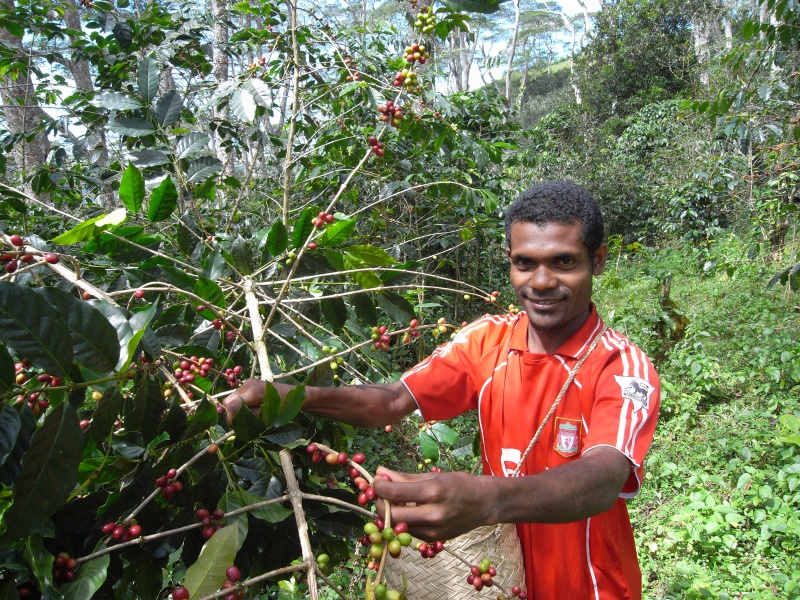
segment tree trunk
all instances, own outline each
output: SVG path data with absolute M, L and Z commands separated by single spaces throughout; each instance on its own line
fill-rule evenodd
M 514 9 L 515 13 L 513 33 L 509 51 L 505 84 L 506 106 L 510 108 L 511 104 L 511 82 L 513 62 L 516 50 L 519 33 L 521 12 L 520 9 L 520 0 L 514 0 Z
M 228 81 L 229 73 L 228 45 L 229 41 L 228 14 L 228 0 L 212 0 L 212 12 L 214 16 L 213 65 L 213 75 L 218 86 Z M 224 164 L 224 172 L 229 175 L 233 173 L 232 154 L 223 147 L 219 134 L 214 135 L 217 157 Z M 228 120 L 230 111 L 226 108 L 215 112 L 215 118 L 219 120 Z
M 709 35 L 709 25 L 706 18 L 697 15 L 694 20 L 692 30 L 695 52 L 698 64 L 698 78 L 701 85 L 708 86 L 709 82 L 709 74 L 708 67 L 710 60 Z
M 734 9 L 732 0 L 723 0 L 724 11 L 723 16 L 723 23 L 725 44 L 725 48 L 730 51 L 733 47 L 733 38 L 732 25 L 733 11 Z
M 17 69 L 11 68 L 6 71 L 6 75 L 0 77 L 0 100 L 2 100 L 2 111 L 5 116 L 8 128 L 12 133 L 21 137 L 21 141 L 15 145 L 13 153 L 17 171 L 21 174 L 29 172 L 41 165 L 45 164 L 50 150 L 50 143 L 46 135 L 39 127 L 44 122 L 53 119 L 38 106 L 29 66 L 32 60 L 22 38 L 14 36 L 4 27 L 0 27 L 0 42 L 8 48 L 19 48 L 18 59 L 22 66 L 17 65 Z M 14 0 L 0 0 L 12 13 L 15 9 Z

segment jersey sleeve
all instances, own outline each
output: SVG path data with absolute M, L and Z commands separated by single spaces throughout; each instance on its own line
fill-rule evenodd
M 660 404 L 660 384 L 659 379 L 650 361 L 640 349 L 626 340 L 607 336 L 603 341 L 611 351 L 601 366 L 595 389 L 595 399 L 592 407 L 591 422 L 583 452 L 602 446 L 614 447 L 628 458 L 632 465 L 631 473 L 620 494 L 624 498 L 634 497 L 638 493 L 643 477 L 644 458 L 654 435 Z
M 425 420 L 445 420 L 477 408 L 478 392 L 475 385 L 477 368 L 492 333 L 492 321 L 485 317 L 464 328 L 449 342 L 439 347 L 425 360 L 403 375 L 401 379 L 414 398 Z

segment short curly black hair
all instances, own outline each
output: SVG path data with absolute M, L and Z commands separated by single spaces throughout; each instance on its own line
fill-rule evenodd
M 576 184 L 564 181 L 543 181 L 522 192 L 513 202 L 505 214 L 505 226 L 506 242 L 510 246 L 511 228 L 514 222 L 529 222 L 541 225 L 552 222 L 565 223 L 581 222 L 581 240 L 587 247 L 591 258 L 604 241 L 604 221 L 597 202 L 587 190 Z

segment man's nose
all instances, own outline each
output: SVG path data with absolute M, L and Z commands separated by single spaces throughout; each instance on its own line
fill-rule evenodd
M 540 266 L 532 271 L 531 276 L 529 280 L 529 284 L 532 289 L 541 290 L 551 289 L 558 286 L 558 281 L 550 269 L 544 266 Z

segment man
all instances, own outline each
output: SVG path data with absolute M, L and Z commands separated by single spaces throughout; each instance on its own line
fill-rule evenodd
M 517 523 L 524 556 L 529 597 L 537 599 L 641 599 L 641 578 L 625 499 L 637 495 L 642 478 L 642 463 L 655 429 L 660 393 L 658 378 L 645 354 L 617 332 L 605 330 L 591 299 L 593 277 L 602 274 L 608 252 L 603 240 L 603 220 L 594 198 L 582 187 L 565 182 L 541 182 L 519 196 L 505 214 L 511 281 L 523 310 L 519 315 L 486 316 L 462 329 L 455 338 L 392 384 L 308 389 L 304 410 L 360 426 L 378 426 L 395 422 L 418 407 L 425 420 L 443 420 L 472 409 L 478 409 L 484 477 L 458 473 L 404 474 L 382 469 L 390 480 L 376 478 L 375 493 L 393 504 L 393 519 L 407 522 L 415 536 L 430 540 L 446 540 L 481 525 L 503 522 Z M 599 343 L 581 367 L 522 466 L 518 466 L 532 437 L 559 394 L 571 369 L 601 332 Z M 245 401 L 250 408 L 260 404 L 264 383 L 250 380 L 226 401 L 230 415 Z M 278 385 L 283 395 L 290 387 Z

